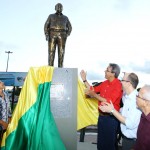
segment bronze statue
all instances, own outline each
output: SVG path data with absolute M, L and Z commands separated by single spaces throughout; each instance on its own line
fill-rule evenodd
M 45 35 L 48 42 L 48 65 L 53 66 L 54 64 L 54 60 L 55 56 L 56 46 L 58 47 L 58 67 L 63 67 L 63 63 L 65 51 L 65 45 L 67 37 L 68 36 L 69 36 L 72 30 L 72 27 L 70 22 L 67 16 L 63 15 L 62 13 L 63 7 L 61 3 L 59 3 L 55 5 L 56 14 L 50 14 L 46 22 L 45 21 L 44 29 Z

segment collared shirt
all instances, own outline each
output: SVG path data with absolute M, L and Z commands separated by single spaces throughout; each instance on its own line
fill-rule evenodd
M 51 29 L 58 30 L 56 29 L 61 30 L 62 30 L 66 31 L 67 35 L 71 35 L 70 34 L 72 30 L 72 27 L 70 22 L 67 16 L 66 16 L 62 14 L 58 15 L 57 13 L 53 14 L 50 14 L 47 19 L 45 23 L 44 28 L 45 34 L 48 34 L 48 36 Z
M 119 110 L 120 108 L 120 102 L 122 95 L 122 85 L 120 81 L 116 78 L 111 82 L 107 80 L 101 83 L 100 85 L 93 87 L 95 92 L 98 93 L 100 93 L 100 96 L 106 99 L 108 103 L 109 102 L 112 101 L 113 104 L 116 110 Z M 101 104 L 100 100 L 98 103 L 99 107 Z
M 142 113 L 141 117 L 140 122 L 137 133 L 137 139 L 135 147 L 135 150 L 149 150 L 150 148 L 150 138 L 149 134 L 150 130 L 150 112 L 146 117 L 144 113 Z
M 11 111 L 10 102 L 8 97 L 6 93 L 4 91 L 4 100 L 1 96 L 0 99 L 0 120 L 2 120 L 7 123 L 8 123 L 8 117 L 11 117 Z
M 126 118 L 125 121 L 125 125 L 121 123 L 121 130 L 124 136 L 126 136 L 128 138 L 137 138 L 136 133 L 137 135 L 137 130 L 140 120 L 141 115 L 141 111 L 137 108 L 136 102 L 136 98 L 137 92 L 135 89 L 133 92 L 128 95 L 124 95 L 122 98 L 124 103 L 124 105 L 121 112 L 122 116 L 124 116 Z

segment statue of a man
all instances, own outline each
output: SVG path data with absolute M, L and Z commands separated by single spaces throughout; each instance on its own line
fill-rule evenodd
M 45 35 L 48 42 L 48 65 L 52 66 L 54 65 L 54 61 L 55 57 L 56 45 L 58 48 L 58 67 L 63 67 L 63 63 L 65 51 L 65 45 L 67 37 L 68 36 L 69 36 L 72 30 L 72 27 L 70 22 L 67 16 L 63 15 L 62 13 L 63 7 L 61 3 L 59 3 L 55 5 L 56 14 L 50 14 L 48 18 L 45 23 L 44 28 Z

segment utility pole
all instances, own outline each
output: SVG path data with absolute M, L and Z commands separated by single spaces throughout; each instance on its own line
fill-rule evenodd
M 4 52 L 8 54 L 7 62 L 6 71 L 7 72 L 8 71 L 8 67 L 9 59 L 9 54 L 14 52 L 9 51 L 6 51 Z

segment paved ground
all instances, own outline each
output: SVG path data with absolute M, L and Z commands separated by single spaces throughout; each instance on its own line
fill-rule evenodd
M 94 143 L 93 144 L 95 143 L 96 145 L 97 141 L 97 133 L 85 133 L 84 142 Z M 80 141 L 80 133 L 78 133 L 78 141 Z
M 86 133 L 84 138 L 84 142 L 79 142 L 80 140 L 80 135 L 78 132 L 78 149 L 76 150 L 97 150 L 96 137 L 98 136 L 94 133 L 95 134 L 90 133 L 88 133 L 90 134 Z
M 77 150 L 97 150 L 96 146 L 97 148 L 97 133 L 92 133 L 91 131 L 89 132 L 85 132 L 84 141 L 85 142 L 79 142 L 80 140 L 80 132 L 77 133 L 78 140 L 79 144 L 78 142 L 78 147 L 79 147 L 81 148 Z M 121 144 L 119 144 L 118 150 L 121 150 Z
M 77 146 L 77 150 L 97 150 L 96 145 L 88 143 L 89 142 L 78 142 Z

